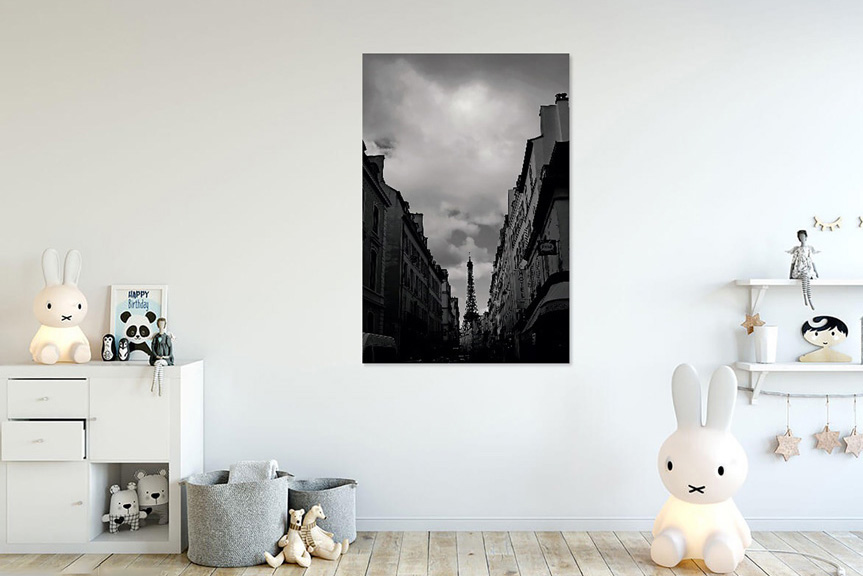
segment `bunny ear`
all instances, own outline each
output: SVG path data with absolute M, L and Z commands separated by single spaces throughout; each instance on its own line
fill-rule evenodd
M 723 366 L 714 371 L 709 385 L 706 426 L 714 429 L 729 430 L 737 395 L 737 378 L 731 367 Z
M 65 259 L 64 274 L 64 284 L 76 286 L 80 275 L 81 265 L 81 255 L 79 251 L 75 250 L 70 250 L 67 254 Z
M 60 285 L 60 266 L 59 255 L 55 249 L 49 248 L 44 251 L 42 257 L 42 268 L 46 286 Z
M 701 426 L 701 388 L 699 378 L 694 368 L 688 364 L 681 364 L 675 369 L 672 379 L 672 393 L 674 407 L 679 429 L 684 428 Z

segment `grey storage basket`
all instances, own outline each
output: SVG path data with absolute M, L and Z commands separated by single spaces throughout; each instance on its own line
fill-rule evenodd
M 333 533 L 335 542 L 341 542 L 345 539 L 352 543 L 356 538 L 356 481 L 351 479 L 333 478 L 317 478 L 302 480 L 290 479 L 289 484 L 289 505 L 291 509 L 303 509 L 307 512 L 313 505 L 320 504 L 327 518 L 318 520 L 317 525 L 329 532 Z
M 259 482 L 228 483 L 229 472 L 223 470 L 194 475 L 183 481 L 187 494 L 187 511 L 189 544 L 187 554 L 190 561 L 196 564 L 215 567 L 232 567 L 251 566 L 265 563 L 265 551 L 274 555 L 279 552 L 278 541 L 286 532 L 287 520 L 288 482 L 293 476 L 285 472 L 278 471 L 276 479 Z

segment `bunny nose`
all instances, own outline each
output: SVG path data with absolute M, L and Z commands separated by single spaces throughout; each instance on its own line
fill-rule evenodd
M 698 487 L 692 485 L 688 485 L 689 489 L 689 493 L 700 492 L 698 493 L 704 494 L 705 485 Z

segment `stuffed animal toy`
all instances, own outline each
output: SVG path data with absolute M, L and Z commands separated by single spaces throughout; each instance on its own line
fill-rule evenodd
M 748 463 L 745 451 L 729 431 L 737 394 L 737 379 L 731 368 L 724 366 L 714 371 L 709 386 L 706 423 L 702 424 L 701 387 L 699 377 L 692 366 L 684 364 L 675 369 L 672 380 L 672 395 L 678 427 L 661 447 L 658 462 L 662 482 L 671 494 L 654 522 L 651 558 L 660 566 L 673 567 L 686 558 L 703 559 L 710 571 L 717 573 L 729 573 L 734 571 L 752 542 L 750 529 L 731 498 L 744 481 L 748 471 Z
M 305 512 L 303 509 L 298 510 L 290 509 L 289 512 L 290 517 L 288 533 L 278 541 L 278 545 L 283 549 L 274 557 L 269 552 L 265 552 L 266 561 L 271 567 L 276 568 L 280 566 L 283 562 L 294 563 L 305 568 L 309 567 L 311 563 L 311 556 L 304 543 L 301 535 L 302 525 L 302 519 Z
M 156 474 L 148 474 L 143 470 L 136 471 L 134 475 L 137 482 L 137 493 L 139 506 L 147 513 L 148 517 L 158 517 L 158 524 L 163 525 L 168 523 L 168 486 L 167 471 L 162 469 Z
M 129 482 L 126 490 L 121 490 L 119 485 L 112 485 L 109 490 L 111 495 L 109 512 L 102 516 L 102 522 L 108 522 L 109 533 L 116 533 L 122 525 L 128 525 L 131 531 L 139 530 L 140 524 L 140 520 L 147 518 L 147 513 L 139 509 L 138 499 L 135 482 Z
M 45 364 L 54 364 L 58 362 L 87 363 L 91 358 L 90 344 L 79 326 L 86 315 L 88 307 L 87 301 L 77 285 L 81 267 L 81 254 L 76 250 L 70 250 L 66 256 L 62 283 L 59 256 L 55 249 L 46 249 L 42 256 L 42 264 L 45 286 L 34 299 L 33 311 L 41 326 L 32 340 L 29 349 L 34 362 Z
M 335 560 L 348 551 L 349 542 L 346 538 L 342 543 L 336 543 L 333 539 L 334 534 L 326 531 L 316 525 L 316 519 L 327 519 L 320 505 L 314 505 L 303 518 L 300 533 L 308 551 L 313 556 L 329 560 Z

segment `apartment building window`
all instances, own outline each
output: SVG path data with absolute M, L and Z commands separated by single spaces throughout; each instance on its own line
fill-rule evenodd
M 380 213 L 379 209 L 376 204 L 373 209 L 372 227 L 374 234 L 379 234 L 379 227 Z
M 378 254 L 376 250 L 371 250 L 371 257 L 369 277 L 368 285 L 372 290 L 376 290 L 377 268 L 377 260 Z

